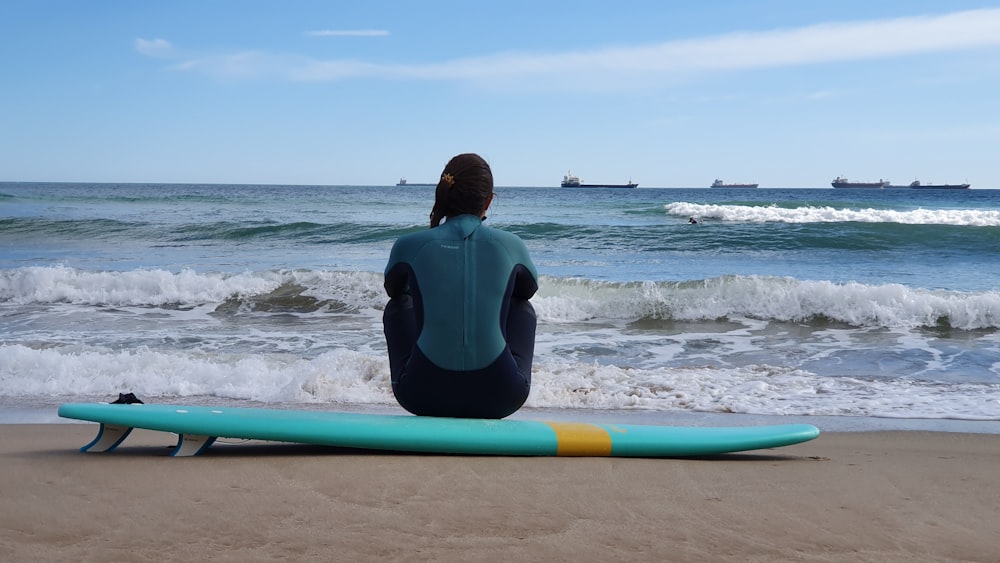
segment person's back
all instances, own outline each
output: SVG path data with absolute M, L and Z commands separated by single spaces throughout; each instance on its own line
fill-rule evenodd
M 507 344 L 501 330 L 501 316 L 512 275 L 530 263 L 524 244 L 512 234 L 483 226 L 480 218 L 473 215 L 462 215 L 448 220 L 437 228 L 401 238 L 394 247 L 387 269 L 391 278 L 393 268 L 398 264 L 406 264 L 401 269 L 412 268 L 412 274 L 420 283 L 424 321 L 417 343 L 430 360 L 442 368 L 459 371 L 481 369 L 496 359 Z
M 386 270 L 385 286 L 390 299 L 384 319 L 394 393 L 402 406 L 411 412 L 424 415 L 499 418 L 518 410 L 528 395 L 536 318 L 528 300 L 537 289 L 537 274 L 522 241 L 513 234 L 482 226 L 482 216 L 492 199 L 492 175 L 486 163 L 476 155 L 458 155 L 447 166 L 438 187 L 430 230 L 402 237 L 394 244 Z

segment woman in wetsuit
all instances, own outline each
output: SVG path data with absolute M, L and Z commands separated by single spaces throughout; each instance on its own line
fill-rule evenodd
M 489 165 L 476 154 L 462 154 L 451 159 L 445 168 L 436 189 L 429 230 L 403 236 L 394 243 L 385 272 L 385 289 L 390 298 L 383 315 L 393 391 L 401 406 L 415 415 L 480 418 L 503 418 L 518 410 L 528 396 L 536 322 L 535 311 L 528 300 L 537 290 L 537 272 L 522 241 L 516 235 L 484 226 L 485 213 L 493 198 L 493 178 Z

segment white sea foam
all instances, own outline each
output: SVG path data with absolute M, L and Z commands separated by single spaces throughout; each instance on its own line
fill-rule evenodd
M 966 330 L 1000 327 L 1000 291 L 969 293 L 912 289 L 898 284 L 872 286 L 856 283 L 840 284 L 824 281 L 802 281 L 793 279 L 755 276 L 728 276 L 699 282 L 648 282 L 629 284 L 583 280 L 545 279 L 538 296 L 532 301 L 542 320 L 576 322 L 600 318 L 629 320 L 647 318 L 686 320 L 705 320 L 742 317 L 788 321 L 809 321 L 817 316 L 856 326 L 904 327 L 936 326 L 945 319 L 952 327 Z
M 1000 226 L 1000 210 L 970 209 L 920 209 L 901 211 L 897 210 L 869 208 L 859 209 L 837 208 L 826 206 L 809 206 L 793 208 L 774 206 L 759 206 L 704 204 L 685 202 L 673 202 L 664 206 L 668 214 L 681 217 L 692 217 L 707 218 L 725 221 L 762 223 L 767 222 L 800 223 L 856 222 L 875 223 L 895 223 L 917 225 Z
M 801 370 L 761 365 L 736 368 L 624 369 L 613 366 L 570 364 L 546 364 L 535 373 L 530 406 L 546 407 L 614 409 L 633 408 L 755 414 L 868 416 L 911 418 L 950 418 L 974 420 L 1000 420 L 1000 384 L 959 384 L 948 386 L 946 399 L 942 397 L 942 384 L 902 380 L 871 380 L 819 377 Z
M 342 349 L 331 351 L 312 359 L 305 359 L 284 354 L 205 354 L 200 352 L 160 351 L 144 348 L 125 350 L 68 347 L 36 349 L 20 345 L 0 346 L 0 358 L 3 362 L 0 377 L 5 396 L 96 396 L 104 396 L 114 390 L 131 390 L 150 397 L 193 397 L 206 396 L 267 402 L 309 403 L 335 401 L 353 403 L 387 403 L 392 400 L 388 385 L 388 368 L 387 359 Z
M 935 327 L 946 321 L 951 328 L 970 330 L 1000 327 L 1000 291 L 970 292 L 916 289 L 897 284 L 871 285 L 760 276 L 726 276 L 707 280 L 686 282 L 642 282 L 628 283 L 542 277 L 538 295 L 532 300 L 541 322 L 577 322 L 601 319 L 630 321 L 643 319 L 710 320 L 725 318 L 748 318 L 800 322 L 821 318 L 861 327 Z M 386 300 L 380 274 L 367 272 L 273 271 L 234 274 L 155 270 L 136 270 L 121 272 L 90 272 L 60 266 L 24 268 L 0 271 L 0 300 L 22 305 L 60 303 L 87 306 L 188 308 L 267 296 L 280 288 L 291 288 L 300 295 L 338 303 L 340 308 L 351 311 L 381 310 Z
M 729 276 L 702 281 L 626 283 L 542 277 L 540 293 L 532 300 L 539 317 L 530 407 L 547 408 L 647 409 L 762 414 L 844 415 L 994 420 L 1000 417 L 1000 360 L 995 360 L 1000 337 L 1000 294 L 917 290 L 894 284 L 872 286 L 753 276 Z M 0 335 L 0 398 L 29 404 L 43 397 L 95 400 L 129 390 L 162 402 L 178 397 L 199 400 L 210 398 L 267 403 L 393 405 L 380 318 L 385 299 L 379 274 L 367 272 L 275 271 L 235 274 L 153 270 L 92 273 L 61 267 L 16 269 L 0 272 L 0 299 L 5 309 Z M 952 329 L 974 331 L 942 339 L 937 331 L 945 319 Z
M 384 301 L 380 275 L 362 272 L 283 271 L 247 272 L 234 274 L 197 272 L 190 269 L 173 272 L 161 269 L 143 269 L 120 272 L 105 271 L 97 272 L 79 270 L 63 266 L 31 267 L 0 271 L 0 301 L 10 301 L 17 304 L 36 303 L 69 303 L 83 305 L 118 306 L 192 306 L 208 303 L 219 303 L 228 299 L 267 294 L 284 285 L 303 286 L 303 294 L 322 299 L 334 299 L 360 307 L 370 306 Z
M 763 365 L 734 368 L 672 368 L 638 369 L 571 362 L 544 361 L 535 364 L 532 392 L 525 406 L 541 408 L 580 409 L 622 409 L 792 415 L 834 415 L 912 418 L 948 418 L 970 420 L 1000 420 L 1000 384 L 922 382 L 903 379 L 891 380 L 822 377 L 800 370 Z M 311 359 L 258 355 L 225 357 L 149 350 L 37 349 L 17 345 L 0 347 L 0 381 L 6 398 L 49 396 L 72 401 L 111 398 L 117 392 L 130 391 L 149 401 L 233 399 L 268 403 L 382 405 L 394 405 L 385 357 L 337 349 Z
M 110 306 L 141 305 L 188 304 L 221 301 L 232 295 L 261 293 L 275 289 L 281 283 L 279 274 L 204 275 L 188 269 L 176 273 L 160 269 L 119 272 L 99 272 L 83 271 L 61 266 L 51 267 L 28 267 L 0 272 L 0 300 L 8 300 L 18 303 L 52 303 L 61 302 Z

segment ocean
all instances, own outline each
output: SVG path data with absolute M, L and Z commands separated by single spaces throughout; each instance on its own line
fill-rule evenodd
M 539 318 L 531 395 L 517 418 L 726 425 L 808 421 L 828 430 L 915 429 L 1000 433 L 1000 190 L 672 189 L 500 188 L 486 223 L 522 237 L 540 271 L 540 289 L 533 302 Z M 382 271 L 395 238 L 427 227 L 434 187 L 30 183 L 0 182 L 0 423 L 55 422 L 60 402 L 112 401 L 121 392 L 134 392 L 146 402 L 233 405 L 402 413 L 391 393 L 381 320 L 383 306 Z

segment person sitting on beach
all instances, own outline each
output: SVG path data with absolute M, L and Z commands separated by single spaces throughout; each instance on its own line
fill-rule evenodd
M 476 154 L 461 154 L 449 160 L 438 182 L 428 230 L 400 237 L 393 245 L 385 272 L 384 286 L 389 298 L 383 317 L 393 392 L 399 404 L 413 415 L 478 418 L 503 418 L 521 408 L 529 393 L 537 315 L 529 301 L 538 289 L 537 272 L 522 240 L 514 234 L 484 226 L 485 214 L 493 199 L 493 176 L 488 163 Z

